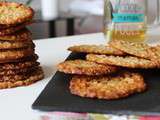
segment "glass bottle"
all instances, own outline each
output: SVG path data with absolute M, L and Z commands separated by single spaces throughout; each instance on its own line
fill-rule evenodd
M 147 35 L 147 28 L 148 30 L 147 22 L 148 4 L 148 0 L 105 0 L 104 5 L 104 33 L 106 37 L 107 40 L 123 40 L 135 42 L 142 42 L 146 39 Z M 156 21 L 158 17 L 159 19 L 159 0 L 152 0 L 156 2 L 157 2 L 157 8 Z M 158 20 L 156 24 L 160 23 L 159 22 L 159 20 Z

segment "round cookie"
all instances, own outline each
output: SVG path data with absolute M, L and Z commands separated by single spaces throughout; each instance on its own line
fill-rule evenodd
M 137 43 L 125 41 L 119 40 L 116 40 L 112 41 L 108 44 L 111 46 L 122 51 L 131 55 L 132 55 L 143 58 L 148 59 L 150 59 L 150 49 L 151 47 L 144 43 Z
M 82 97 L 94 98 L 110 100 L 114 99 L 118 99 L 130 96 L 131 94 L 143 92 L 146 88 L 146 85 L 144 81 L 143 76 L 137 73 L 126 72 L 122 72 L 114 76 L 99 76 L 95 77 L 85 76 L 75 76 L 71 79 L 69 88 L 71 93 Z
M 104 54 L 109 55 L 107 54 L 112 55 L 125 55 L 125 53 L 119 50 L 109 46 L 99 45 L 80 45 L 76 46 L 73 46 L 68 48 L 68 50 L 72 51 L 73 52 L 80 52 L 87 53 L 100 54 Z
M 29 7 L 19 3 L 13 2 L 0 2 L 0 24 L 5 25 L 10 25 L 22 23 L 24 22 L 32 19 L 34 15 L 34 13 L 33 9 Z
M 1 73 L 0 77 L 0 79 L 1 77 L 0 82 L 9 82 L 7 81 L 11 82 L 15 82 L 14 81 L 27 79 L 30 74 L 32 74 L 32 72 L 33 72 L 40 66 L 36 66 L 34 67 L 26 68 L 26 72 L 24 72 L 23 73 L 24 69 L 22 70 L 22 69 L 18 71 L 18 70 L 13 71 L 15 70 L 10 70 L 6 71 L 8 70 L 2 71 L 0 71 L 0 75 Z M 22 71 L 22 72 L 21 74 L 20 71 Z M 8 73 L 11 72 L 11 74 Z M 17 75 L 16 73 L 17 71 Z
M 34 70 L 32 69 L 36 69 L 34 68 L 38 66 L 31 66 L 31 67 L 20 69 L 9 69 L 1 70 L 0 68 L 0 76 L 3 76 L 1 79 L 3 79 L 4 76 L 7 76 L 17 75 L 18 74 L 19 75 L 20 74 L 24 75 L 22 74 L 26 73 L 24 74 L 29 73 L 32 71 Z M 1 80 L 0 80 L 0 81 L 1 81 Z
M 14 63 L 22 62 L 31 61 L 36 61 L 38 59 L 38 55 L 36 54 L 30 54 L 32 55 L 21 57 L 23 58 L 15 59 L 10 59 L 0 60 L 0 64 L 2 65 L 3 64 L 9 63 L 7 64 Z
M 17 80 L 10 82 L 11 81 L 6 82 L 8 81 L 4 82 L 0 82 L 0 89 L 3 89 L 16 87 L 21 86 L 25 86 L 35 83 L 35 82 L 43 79 L 44 78 L 44 74 L 42 69 L 43 68 L 39 67 L 28 76 L 23 78 L 26 78 L 22 80 L 15 79 Z
M 4 60 L 4 64 L 7 60 L 12 60 L 19 59 L 25 57 L 30 56 L 34 54 L 34 49 L 29 47 L 29 48 L 22 49 L 10 50 L 0 50 L 0 63 L 3 63 Z
M 37 66 L 41 63 L 37 62 L 35 61 L 37 60 L 34 60 L 30 61 L 26 61 L 14 63 L 4 63 L 0 64 L 0 70 L 14 70 L 25 69 L 33 66 Z
M 90 61 L 95 62 L 100 64 L 111 65 L 124 67 L 131 68 L 143 68 L 141 69 L 156 68 L 160 66 L 160 64 L 158 62 L 145 59 L 141 58 L 134 57 L 130 56 L 123 56 L 125 57 L 119 56 L 112 56 L 100 55 L 88 54 L 86 57 L 88 61 Z
M 17 26 L 13 27 L 10 27 L 5 29 L 1 29 L 0 32 L 0 36 L 3 37 L 1 36 L 12 34 L 24 28 L 26 27 L 24 26 L 31 24 L 33 22 L 28 21 L 30 22 L 26 22 Z
M 118 69 L 119 68 L 107 65 L 103 65 L 88 61 L 82 60 L 70 60 L 63 62 L 58 65 L 58 70 L 62 72 L 72 74 L 87 75 L 92 75 L 90 76 L 98 75 L 102 75 L 112 73 L 117 71 Z
M 31 35 L 32 35 L 30 31 L 26 28 L 21 29 L 23 30 L 18 31 L 13 34 L 0 36 L 0 40 L 3 41 L 9 41 L 22 42 L 30 42 L 32 38 Z
M 32 42 L 24 42 L 26 43 L 22 42 L 12 42 L 4 41 L 0 41 L 0 50 L 3 49 L 15 49 L 22 48 L 26 48 L 30 46 L 34 46 L 34 43 Z

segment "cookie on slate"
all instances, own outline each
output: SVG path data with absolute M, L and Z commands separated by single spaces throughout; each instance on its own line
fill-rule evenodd
M 33 9 L 29 7 L 19 3 L 13 2 L 0 2 L 0 24 L 3 25 L 11 25 L 15 24 L 22 23 L 24 22 L 32 19 L 34 15 L 34 13 Z
M 111 41 L 109 44 L 109 45 L 122 51 L 131 55 L 132 55 L 143 58 L 150 59 L 150 46 L 146 45 L 148 44 L 142 43 L 136 43 L 127 41 L 117 40 L 113 40 L 115 41 Z
M 32 35 L 30 31 L 27 29 L 25 28 L 21 30 L 16 32 L 13 34 L 0 36 L 0 40 L 3 41 L 9 41 L 22 42 L 30 42 L 32 37 L 30 36 Z
M 0 31 L 0 35 L 1 37 L 5 35 L 9 35 L 21 30 L 21 29 L 25 28 L 25 26 L 30 24 L 33 22 L 30 21 L 28 22 L 26 22 L 17 26 L 13 27 L 10 27 L 5 29 L 1 29 Z
M 34 49 L 32 48 L 26 48 L 24 49 L 20 49 L 12 50 L 14 49 L 10 50 L 0 50 L 0 63 L 3 63 L 4 60 L 4 64 L 7 60 L 12 60 L 19 59 L 25 57 L 30 56 L 34 54 Z
M 141 58 L 134 57 L 130 56 L 123 56 L 125 57 L 119 56 L 112 56 L 100 55 L 88 54 L 86 57 L 88 61 L 96 62 L 101 64 L 110 65 L 125 67 L 130 68 L 140 68 L 145 69 L 152 68 L 156 68 L 160 66 L 158 62 L 145 59 Z
M 43 79 L 44 78 L 44 74 L 42 69 L 43 68 L 39 67 L 38 68 L 34 70 L 31 74 L 28 75 L 30 76 L 24 77 L 26 79 L 20 80 L 19 81 L 17 77 L 14 81 L 13 81 L 9 82 L 11 81 L 1 82 L 0 83 L 0 89 L 11 88 L 21 86 L 25 86 L 35 83 L 35 82 Z
M 101 65 L 96 63 L 83 60 L 69 60 L 64 62 L 63 62 L 58 65 L 58 70 L 62 72 L 72 74 L 87 75 L 102 75 L 112 73 L 117 71 L 118 69 L 119 68 L 107 65 Z
M 103 54 L 119 55 L 125 55 L 125 53 L 121 51 L 109 46 L 99 45 L 80 45 L 78 46 L 73 46 L 68 48 L 68 50 L 72 51 L 73 52 L 79 52 L 88 53 Z
M 22 48 L 26 48 L 30 46 L 34 46 L 34 43 L 32 42 L 24 42 L 26 43 L 20 42 L 12 42 L 4 41 L 0 41 L 0 49 L 15 49 Z
M 144 81 L 143 76 L 137 73 L 125 72 L 123 72 L 113 76 L 91 76 L 75 76 L 71 79 L 69 88 L 71 93 L 75 95 L 77 95 L 83 97 L 95 98 L 102 99 L 110 100 L 113 99 L 118 99 L 126 97 L 132 94 L 137 93 L 143 92 L 146 88 L 146 85 Z

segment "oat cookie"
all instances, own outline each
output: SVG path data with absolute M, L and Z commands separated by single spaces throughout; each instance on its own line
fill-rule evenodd
M 119 56 L 114 56 L 98 55 L 90 54 L 86 56 L 86 57 L 88 61 L 96 62 L 101 64 L 110 65 L 125 67 L 130 68 L 143 68 L 141 69 L 155 68 L 159 66 L 159 63 L 149 60 L 141 58 L 134 57 L 130 56 L 123 56 L 125 57 Z
M 35 61 L 35 60 L 31 61 L 25 61 L 21 62 L 9 63 L 4 63 L 0 64 L 0 71 L 3 70 L 12 70 L 25 69 L 31 67 L 37 66 L 41 64 L 40 63 Z
M 33 18 L 34 14 L 34 13 L 33 9 L 29 7 L 19 3 L 11 2 L 0 2 L 0 24 L 4 25 L 8 25 L 22 23 L 25 21 L 27 21 Z
M 71 60 L 63 62 L 58 65 L 58 70 L 62 72 L 72 74 L 87 75 L 102 75 L 112 73 L 118 70 L 118 68 L 116 67 L 111 66 L 107 65 L 101 65 L 96 63 L 83 60 Z
M 29 75 L 26 79 L 20 80 L 16 79 L 15 81 L 9 82 L 11 81 L 5 82 L 0 82 L 0 89 L 11 88 L 21 86 L 25 86 L 35 83 L 35 82 L 43 79 L 44 78 L 44 74 L 42 69 L 43 68 L 39 67 L 33 72 L 31 72 L 33 73 Z
M 122 51 L 129 54 L 139 57 L 143 58 L 150 59 L 150 46 L 146 45 L 148 44 L 142 43 L 137 43 L 125 41 L 120 40 L 122 41 L 114 40 L 113 42 L 112 40 L 109 44 L 109 45 Z
M 25 21 L 22 23 L 12 24 L 4 25 L 6 24 L 2 25 L 4 24 L 0 24 L 0 30 L 5 29 L 10 27 L 14 27 L 22 24 L 26 22 L 30 21 L 32 20 L 27 20 L 29 21 Z M 34 21 L 33 19 L 32 21 Z
M 0 36 L 9 35 L 14 33 L 24 28 L 26 27 L 24 26 L 31 24 L 30 20 L 29 22 L 26 22 L 17 26 L 13 27 L 10 27 L 5 29 L 1 29 L 0 32 Z
M 23 80 L 27 79 L 28 76 L 24 74 L 17 74 L 13 75 L 14 74 L 10 75 L 0 75 L 1 79 L 0 78 L 0 83 L 3 82 L 12 82 L 16 81 Z
M 73 77 L 70 82 L 70 92 L 75 95 L 77 95 L 83 97 L 95 98 L 102 99 L 110 100 L 113 99 L 118 99 L 130 96 L 131 94 L 143 92 L 146 88 L 146 85 L 144 81 L 143 76 L 137 73 L 125 72 L 123 72 L 113 76 L 92 76 L 78 76 L 78 75 Z
M 72 51 L 73 52 L 78 52 L 91 53 L 100 54 L 104 54 L 119 55 L 125 55 L 125 53 L 121 51 L 109 46 L 99 45 L 79 45 L 77 46 L 73 46 L 68 48 L 68 50 Z
M 30 61 L 35 61 L 39 58 L 37 54 L 30 54 L 32 55 L 21 57 L 23 58 L 14 59 L 10 59 L 0 60 L 0 64 L 1 64 L 10 63 L 8 64 L 13 63 L 23 62 Z
M 156 45 L 158 46 L 151 47 L 150 50 L 151 52 L 150 53 L 151 59 L 155 61 L 159 61 L 160 63 L 160 45 Z
M 32 35 L 30 31 L 26 28 L 25 28 L 21 30 L 16 32 L 16 33 L 13 34 L 0 36 L 0 40 L 3 41 L 14 41 L 17 42 L 15 41 L 20 42 L 30 42 L 32 38 L 31 35 Z
M 34 49 L 32 48 L 26 48 L 24 49 L 9 50 L 0 50 L 0 60 L 2 64 L 4 62 L 2 61 L 8 60 L 12 60 L 19 59 L 25 57 L 30 56 L 34 54 Z
M 24 42 L 26 43 L 20 42 L 12 42 L 4 41 L 0 41 L 0 49 L 15 49 L 22 48 L 26 48 L 30 46 L 34 46 L 34 43 L 32 42 Z
M 37 69 L 40 67 L 37 66 L 35 67 L 31 68 L 33 67 L 26 69 L 27 71 L 22 73 L 18 72 L 18 70 L 15 70 L 15 72 L 12 70 L 7 71 L 9 72 L 5 71 L 7 72 L 0 71 L 1 72 L 0 79 L 1 77 L 0 82 L 9 82 L 7 81 L 12 82 L 19 80 L 17 81 L 27 79 L 30 75 L 31 74 Z M 11 72 L 11 74 L 7 74 L 10 72 Z M 7 75 L 4 74 L 5 72 L 6 74 Z M 25 69 L 21 70 L 22 71 Z M 17 75 L 16 73 L 17 72 Z
M 30 67 L 21 69 L 2 69 L 4 70 L 0 69 L 0 76 L 9 76 L 20 74 L 25 74 L 23 73 L 27 74 L 25 73 L 30 73 L 30 71 L 32 71 L 38 66 L 34 66 Z M 3 78 L 4 77 L 2 77 L 2 78 Z M 0 81 L 1 81 L 1 80 L 0 79 Z

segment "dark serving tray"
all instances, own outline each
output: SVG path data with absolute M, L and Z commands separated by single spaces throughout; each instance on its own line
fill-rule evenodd
M 145 92 L 140 94 L 136 94 L 124 99 L 109 101 L 105 100 L 91 99 L 87 98 L 83 98 L 70 94 L 68 87 L 71 76 L 60 72 L 56 72 L 56 73 L 48 84 L 34 103 L 33 102 L 32 108 L 44 111 L 55 111 L 76 112 L 81 112 L 98 113 L 119 114 L 124 114 L 129 115 L 127 114 L 142 115 L 160 115 L 160 70 L 148 70 L 146 71 L 141 71 L 145 78 L 146 82 L 148 86 L 148 90 Z M 73 53 L 66 59 L 74 59 L 79 58 L 84 59 L 85 55 L 80 53 Z

